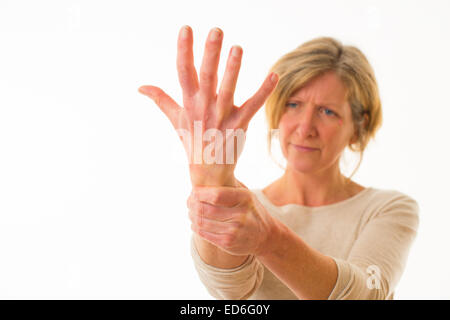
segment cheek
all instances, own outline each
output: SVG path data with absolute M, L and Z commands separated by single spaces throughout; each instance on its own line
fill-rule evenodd
M 327 149 L 332 150 L 335 152 L 339 152 L 343 150 L 347 146 L 349 142 L 351 137 L 350 133 L 350 129 L 345 127 L 340 119 L 335 125 L 322 128 L 321 133 L 321 139 L 327 148 Z
M 290 137 L 295 129 L 295 124 L 293 125 L 286 121 L 280 121 L 279 126 L 278 132 L 279 142 L 283 151 L 284 152 Z
M 285 146 L 286 138 L 286 132 L 283 127 L 279 127 L 278 135 L 277 138 L 276 143 L 279 144 L 280 147 L 283 154 L 286 156 L 285 152 L 286 148 Z

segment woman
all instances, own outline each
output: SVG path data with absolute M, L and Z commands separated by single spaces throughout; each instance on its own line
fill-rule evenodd
M 339 160 L 346 147 L 361 154 L 381 124 L 381 104 L 373 71 L 364 55 L 356 47 L 344 46 L 332 38 L 320 38 L 307 42 L 284 56 L 276 63 L 258 91 L 240 107 L 234 105 L 233 98 L 243 50 L 236 45 L 231 49 L 224 76 L 217 95 L 217 71 L 223 35 L 220 29 L 212 29 L 207 40 L 199 80 L 194 66 L 192 48 L 192 29 L 186 26 L 181 29 L 178 41 L 177 67 L 183 94 L 183 108 L 156 86 L 142 86 L 139 91 L 154 100 L 179 132 L 188 155 L 190 172 L 193 189 L 187 203 L 193 231 L 192 254 L 200 278 L 211 294 L 218 299 L 392 299 L 418 228 L 418 205 L 413 199 L 399 192 L 361 186 L 340 173 Z M 230 151 L 230 133 L 247 130 L 250 119 L 265 102 L 270 144 L 273 129 L 279 129 L 280 144 L 287 165 L 283 176 L 262 190 L 249 190 L 234 177 L 234 169 L 242 146 L 232 146 L 233 161 L 208 161 L 205 151 L 216 160 L 223 160 L 225 151 Z M 208 138 L 196 139 L 199 133 L 207 134 Z M 211 129 L 216 133 L 211 140 Z

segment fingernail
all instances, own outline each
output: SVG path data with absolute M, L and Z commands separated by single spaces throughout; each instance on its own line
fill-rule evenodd
M 139 91 L 139 92 L 146 95 L 150 95 L 151 93 L 151 89 L 147 86 L 142 86 L 138 89 Z
M 237 57 L 241 54 L 240 53 L 241 48 L 238 46 L 234 46 L 233 45 L 232 50 L 231 52 L 232 56 Z
M 216 28 L 214 28 L 211 32 L 210 36 L 210 40 L 215 41 L 219 39 L 221 35 L 221 33 L 220 29 Z
M 138 90 L 141 94 L 145 94 L 146 93 L 145 88 L 146 87 L 142 87 L 142 86 L 138 88 Z
M 189 33 L 189 26 L 186 25 L 182 27 L 181 33 L 181 37 L 182 39 L 186 39 L 188 37 Z
M 271 81 L 275 83 L 277 81 L 278 77 L 279 76 L 275 73 L 272 73 L 272 74 L 270 78 Z

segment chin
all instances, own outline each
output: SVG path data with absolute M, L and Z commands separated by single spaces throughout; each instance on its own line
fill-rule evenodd
M 293 161 L 289 159 L 287 166 L 296 171 L 305 174 L 312 173 L 316 172 L 320 170 L 320 167 L 317 162 L 307 161 L 297 159 Z

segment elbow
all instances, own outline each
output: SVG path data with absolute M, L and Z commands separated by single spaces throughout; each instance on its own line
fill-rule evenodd
M 225 269 L 221 269 L 199 265 L 195 265 L 201 281 L 204 285 L 211 296 L 219 300 L 247 300 L 258 290 L 264 277 L 264 266 L 255 259 L 250 259 L 246 264 L 232 271 Z
M 263 277 L 263 268 L 259 267 L 257 271 L 253 277 L 242 283 L 234 285 L 229 284 L 221 286 L 217 285 L 213 287 L 209 286 L 207 288 L 211 296 L 219 300 L 247 300 L 257 291 L 261 284 Z M 205 282 L 202 283 L 206 284 Z
M 362 268 L 344 261 L 340 261 L 339 265 L 339 271 L 340 273 L 335 287 L 330 295 L 329 299 L 344 300 L 391 300 L 393 295 L 392 293 L 393 287 L 389 280 L 381 276 L 381 273 L 376 270 L 372 270 L 375 272 L 369 272 L 369 269 L 365 270 Z
M 339 300 L 387 300 L 392 299 L 392 295 L 388 288 L 383 286 L 375 288 L 368 288 L 360 287 L 357 285 L 349 287 L 347 292 L 343 292 L 334 299 Z

